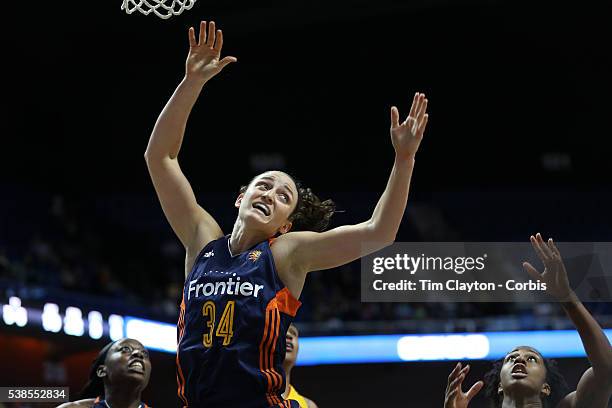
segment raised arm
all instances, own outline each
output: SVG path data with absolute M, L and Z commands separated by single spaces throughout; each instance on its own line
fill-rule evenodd
M 199 37 L 197 41 L 193 27 L 189 29 L 189 41 L 190 47 L 186 65 L 186 74 L 159 116 L 152 133 L 145 154 L 145 160 L 157 194 L 165 215 L 174 231 L 187 250 L 187 262 L 197 254 L 205 244 L 222 235 L 221 229 L 211 215 L 198 205 L 193 191 L 188 181 L 182 172 L 178 162 L 178 157 L 189 115 L 205 83 L 218 73 L 228 64 L 237 60 L 233 57 L 226 57 L 220 60 L 223 38 L 221 30 L 215 30 L 215 23 L 201 22 Z
M 467 408 L 472 398 L 481 390 L 484 385 L 484 381 L 479 381 L 472 385 L 472 386 L 467 392 L 463 392 L 462 385 L 470 369 L 469 365 L 462 367 L 461 363 L 457 363 L 457 364 L 450 374 L 448 378 L 444 402 L 444 408 Z
M 568 282 L 567 273 L 559 251 L 551 238 L 545 243 L 541 235 L 531 236 L 532 245 L 545 266 L 544 272 L 540 274 L 531 264 L 525 262 L 524 267 L 531 277 L 546 282 L 548 292 L 560 302 L 565 312 L 575 326 L 580 336 L 588 358 L 592 367 L 587 370 L 580 379 L 576 391 L 568 395 L 560 404 L 559 408 L 606 408 L 612 394 L 612 348 L 605 334 L 599 325 L 573 292 Z
M 360 224 L 343 226 L 322 233 L 310 232 L 294 232 L 281 237 L 276 241 L 285 241 L 291 270 L 307 272 L 332 268 L 352 261 L 384 247 L 394 242 L 406 206 L 415 157 L 428 121 L 427 108 L 427 100 L 424 94 L 416 93 L 408 116 L 404 122 L 400 123 L 397 107 L 391 107 L 391 139 L 395 152 L 395 160 L 386 187 L 375 208 L 370 219 Z

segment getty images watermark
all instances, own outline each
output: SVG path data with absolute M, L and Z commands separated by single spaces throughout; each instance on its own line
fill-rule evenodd
M 510 243 L 506 242 L 486 243 L 431 243 L 397 243 L 362 259 L 362 301 L 369 302 L 526 302 L 553 300 L 547 292 L 547 283 L 527 273 L 522 263 L 527 261 L 542 273 L 545 268 L 530 243 Z M 567 274 L 570 286 L 582 301 L 599 302 L 612 302 L 612 243 L 581 243 L 557 243 Z

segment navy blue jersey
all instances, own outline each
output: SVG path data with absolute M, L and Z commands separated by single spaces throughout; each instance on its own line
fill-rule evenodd
M 290 403 L 284 401 L 281 395 L 285 388 L 285 375 L 282 366 L 286 350 L 286 332 L 300 305 L 278 277 L 270 247 L 272 241 L 265 241 L 240 254 L 232 255 L 229 249 L 229 237 L 223 237 L 206 245 L 199 254 L 185 282 L 178 326 L 177 375 L 179 389 L 178 394 L 184 406 L 214 408 L 219 407 L 262 408 L 276 405 L 290 407 Z
M 92 408 L 113 408 L 108 405 L 105 400 L 101 400 L 101 398 L 99 397 L 94 401 L 94 406 L 93 404 Z M 150 408 L 145 403 L 141 402 L 138 408 Z

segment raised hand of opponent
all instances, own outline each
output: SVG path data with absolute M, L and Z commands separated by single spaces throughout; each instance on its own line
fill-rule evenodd
M 566 270 L 559 251 L 551 238 L 546 243 L 539 233 L 529 238 L 536 253 L 543 263 L 545 267 L 544 271 L 540 273 L 528 262 L 523 263 L 524 268 L 532 278 L 546 283 L 547 287 L 547 292 L 558 300 L 569 301 L 573 294 L 573 292 L 569 284 Z
M 474 396 L 481 390 L 484 385 L 483 381 L 478 381 L 466 392 L 462 392 L 462 384 L 470 369 L 469 364 L 462 368 L 461 362 L 457 364 L 453 370 L 449 375 L 445 395 L 444 408 L 467 408 L 469 403 Z

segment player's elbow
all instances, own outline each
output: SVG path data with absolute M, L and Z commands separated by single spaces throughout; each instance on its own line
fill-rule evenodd
M 144 153 L 144 159 L 147 164 L 148 164 L 154 159 L 154 155 L 152 151 L 147 147 L 147 148 Z
M 144 158 L 147 163 L 158 161 L 162 159 L 162 155 L 161 155 L 149 146 L 145 151 L 144 154 Z
M 166 164 L 166 160 L 171 160 L 172 158 L 167 154 L 163 154 L 147 148 L 144 154 L 144 158 L 147 165 L 149 169 L 153 168 L 157 166 L 162 166 Z

